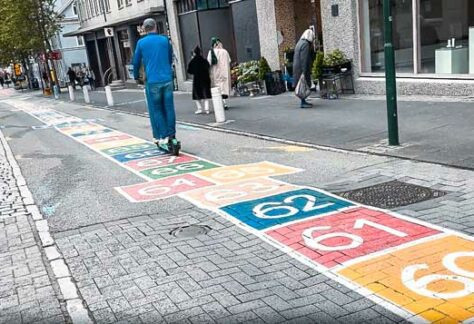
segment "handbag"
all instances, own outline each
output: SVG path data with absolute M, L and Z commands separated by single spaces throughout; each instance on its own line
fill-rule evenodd
M 309 85 L 307 84 L 306 79 L 304 74 L 301 74 L 300 78 L 295 89 L 295 94 L 298 98 L 302 99 L 306 99 L 311 93 L 311 89 Z

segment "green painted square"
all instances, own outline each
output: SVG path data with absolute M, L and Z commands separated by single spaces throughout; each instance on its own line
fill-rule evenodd
M 140 143 L 123 146 L 119 146 L 111 148 L 100 150 L 104 153 L 111 156 L 121 154 L 129 153 L 133 152 L 149 150 L 157 147 L 155 146 L 157 145 L 147 142 L 142 142 L 144 143 Z
M 163 167 L 147 170 L 142 171 L 142 173 L 152 179 L 160 179 L 172 176 L 175 176 L 185 174 L 192 174 L 192 173 L 210 169 L 219 167 L 221 166 L 208 162 L 199 160 L 193 162 L 185 163 Z

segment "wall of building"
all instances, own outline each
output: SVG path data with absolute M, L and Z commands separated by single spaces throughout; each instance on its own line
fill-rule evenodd
M 360 77 L 360 40 L 359 29 L 358 8 L 357 1 L 344 2 L 336 0 L 321 0 L 321 11 L 324 42 L 324 48 L 325 52 L 339 48 L 352 60 L 354 73 L 356 93 L 365 94 L 377 94 L 381 95 L 385 93 L 385 80 L 383 75 L 376 77 Z M 399 77 L 397 80 L 397 92 L 401 95 L 421 95 L 444 96 L 471 96 L 474 91 L 474 80 L 431 79 L 415 78 L 403 78 Z M 335 4 L 339 5 L 339 17 L 332 17 L 331 12 L 331 6 Z
M 110 6 L 110 11 L 105 14 L 107 20 L 105 23 L 104 14 L 102 13 L 96 14 L 92 17 L 88 18 L 84 16 L 84 2 L 87 0 L 78 0 L 82 8 L 82 18 L 81 27 L 82 29 L 93 28 L 103 26 L 112 26 L 128 20 L 138 19 L 149 14 L 155 13 L 163 10 L 164 6 L 164 0 L 144 0 L 140 2 L 134 1 L 130 1 L 130 5 L 124 5 L 123 7 L 119 7 L 117 0 L 103 0 L 109 2 Z M 89 0 L 98 2 L 97 0 Z
M 258 30 L 260 41 L 260 54 L 266 58 L 272 70 L 280 69 L 280 64 L 278 40 L 277 23 L 276 24 L 275 5 L 274 0 L 256 0 L 256 6 L 258 21 Z

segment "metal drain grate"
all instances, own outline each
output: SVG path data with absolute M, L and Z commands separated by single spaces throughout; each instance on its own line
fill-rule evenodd
M 447 194 L 446 192 L 432 189 L 395 180 L 388 182 L 354 190 L 338 193 L 342 197 L 346 198 L 359 203 L 375 207 L 384 208 L 394 208 L 409 205 L 436 198 L 441 197 Z
M 194 237 L 200 235 L 204 235 L 211 231 L 211 227 L 210 227 L 206 225 L 190 225 L 186 226 L 178 227 L 170 232 L 170 235 L 181 238 L 186 237 Z

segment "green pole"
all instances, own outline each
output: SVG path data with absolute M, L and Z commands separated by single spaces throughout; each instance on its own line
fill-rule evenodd
M 398 126 L 397 103 L 395 60 L 392 36 L 392 25 L 391 4 L 391 0 L 383 0 L 384 24 L 384 30 L 385 42 L 384 46 L 385 52 L 386 90 L 387 109 L 388 121 L 388 139 L 389 145 L 399 145 Z

